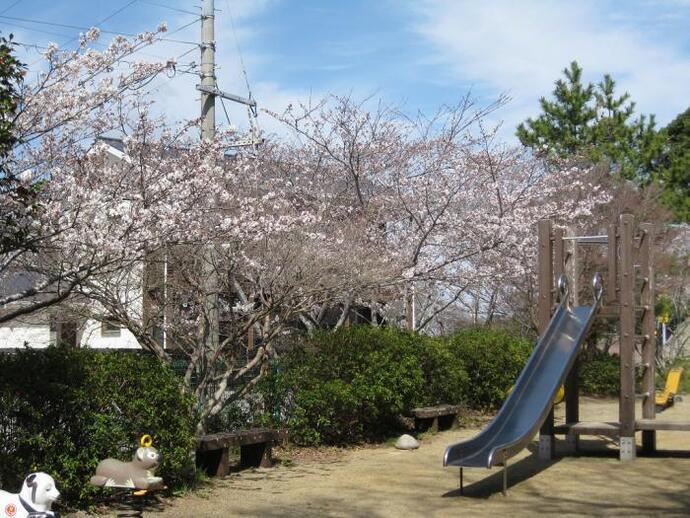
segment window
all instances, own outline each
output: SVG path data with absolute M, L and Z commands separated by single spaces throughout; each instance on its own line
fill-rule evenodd
M 121 337 L 121 326 L 115 321 L 111 319 L 107 319 L 102 321 L 101 326 L 101 336 L 106 337 Z

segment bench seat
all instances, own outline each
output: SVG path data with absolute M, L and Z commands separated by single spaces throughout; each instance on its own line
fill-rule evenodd
M 459 405 L 438 405 L 436 406 L 416 408 L 412 410 L 412 414 L 415 420 L 415 429 L 418 433 L 430 430 L 434 432 L 451 428 L 457 424 L 457 417 L 462 407 Z
M 209 476 L 226 476 L 230 470 L 229 449 L 240 447 L 240 467 L 273 467 L 272 452 L 272 446 L 285 439 L 285 434 L 276 430 L 265 428 L 255 428 L 255 429 L 232 431 L 205 435 L 197 438 L 197 466 L 205 470 Z

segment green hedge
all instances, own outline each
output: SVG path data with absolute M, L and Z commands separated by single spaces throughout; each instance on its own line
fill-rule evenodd
M 457 332 L 448 338 L 449 349 L 464 366 L 469 377 L 464 400 L 469 407 L 481 410 L 494 410 L 502 404 L 510 387 L 515 383 L 533 348 L 532 342 L 503 330 L 486 328 L 476 328 Z
M 299 444 L 341 444 L 382 438 L 395 425 L 398 415 L 407 411 L 419 401 L 424 388 L 424 378 L 415 335 L 367 326 L 358 326 L 333 333 L 323 332 L 304 340 L 292 350 L 285 354 L 263 386 L 275 416 L 286 421 L 291 433 L 291 439 Z
M 467 382 L 467 376 L 463 367 L 448 350 L 444 341 L 394 329 L 365 326 L 357 326 L 334 332 L 320 332 L 311 337 L 303 337 L 296 346 L 273 365 L 273 372 L 261 385 L 266 408 L 270 411 L 273 423 L 277 421 L 289 427 L 292 440 L 300 444 L 339 444 L 381 439 L 400 427 L 399 416 L 408 413 L 415 406 L 461 402 Z
M 436 339 L 417 335 L 418 347 L 424 379 L 424 387 L 420 403 L 426 406 L 433 406 L 439 404 L 457 404 L 463 402 L 469 406 L 473 405 L 468 399 L 468 393 L 470 378 L 464 362 L 449 346 L 447 339 Z
M 15 492 L 20 488 L 23 478 L 32 471 L 45 471 L 53 476 L 62 495 L 62 503 L 70 507 L 89 505 L 101 490 L 89 486 L 88 481 L 99 461 L 107 457 L 130 459 L 142 433 L 153 435 L 155 447 L 161 452 L 163 459 L 157 473 L 163 476 L 168 486 L 175 487 L 188 481 L 193 475 L 190 453 L 193 449 L 193 420 L 189 413 L 191 399 L 183 395 L 178 378 L 172 370 L 151 356 L 138 353 L 107 352 L 61 347 L 53 347 L 43 350 L 21 350 L 13 354 L 0 356 L 0 478 L 3 489 Z
M 532 348 L 531 343 L 502 331 L 483 328 L 458 333 L 449 338 L 433 338 L 393 329 L 385 329 L 368 326 L 357 326 L 334 332 L 323 332 L 304 338 L 273 365 L 272 373 L 261 385 L 264 403 L 273 424 L 288 425 L 292 440 L 299 444 L 339 444 L 381 439 L 399 429 L 399 415 L 408 413 L 412 407 L 445 403 L 454 404 L 462 403 L 472 408 L 493 410 L 503 401 L 507 389 L 514 383 Z
M 620 391 L 620 364 L 619 357 L 603 353 L 597 353 L 591 357 L 582 359 L 579 368 L 580 389 L 583 394 L 598 396 L 617 396 Z

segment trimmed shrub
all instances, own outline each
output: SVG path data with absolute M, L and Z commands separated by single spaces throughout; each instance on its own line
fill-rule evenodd
M 365 326 L 357 326 L 332 333 L 322 332 L 303 340 L 298 346 L 284 354 L 262 386 L 266 397 L 266 402 L 275 417 L 288 425 L 292 440 L 299 444 L 342 444 L 383 438 L 396 427 L 398 417 L 426 399 L 425 378 L 420 359 L 420 338 L 411 333 Z
M 468 383 L 465 392 L 464 403 L 469 407 L 481 410 L 493 410 L 503 402 L 509 389 L 515 383 L 530 354 L 534 344 L 530 341 L 510 334 L 506 331 L 488 328 L 475 328 L 456 332 L 447 339 L 451 352 L 464 366 L 468 376 Z
M 320 332 L 311 337 L 304 337 L 272 365 L 272 373 L 262 381 L 260 386 L 265 413 L 258 422 L 288 425 L 292 440 L 299 444 L 343 444 L 384 438 L 400 429 L 398 416 L 407 414 L 413 407 L 442 404 L 463 404 L 476 409 L 493 410 L 505 400 L 506 391 L 514 384 L 532 349 L 532 343 L 501 330 L 479 328 L 459 332 L 447 338 L 433 338 L 394 329 L 357 326 L 332 332 Z
M 620 390 L 620 365 L 618 356 L 614 356 L 604 353 L 596 353 L 596 354 L 582 361 L 579 368 L 579 373 L 581 392 L 588 395 L 599 396 L 615 396 L 619 394 Z
M 460 404 L 465 402 L 469 383 L 469 377 L 464 363 L 458 356 L 453 353 L 446 340 L 419 336 L 419 352 L 424 380 L 424 391 L 421 403 L 426 406 L 432 406 L 440 404 Z
M 107 457 L 129 459 L 143 434 L 153 435 L 155 447 L 162 453 L 162 464 L 157 471 L 170 487 L 178 486 L 193 477 L 193 467 L 190 454 L 194 447 L 194 421 L 188 410 L 193 406 L 190 397 L 183 394 L 179 379 L 170 368 L 151 356 L 139 353 L 107 352 L 61 347 L 53 347 L 43 350 L 19 350 L 16 354 L 0 356 L 0 478 L 3 489 L 17 492 L 24 477 L 32 471 L 45 471 L 53 476 L 62 494 L 62 503 L 70 507 L 88 505 L 100 491 L 87 484 L 99 461 Z

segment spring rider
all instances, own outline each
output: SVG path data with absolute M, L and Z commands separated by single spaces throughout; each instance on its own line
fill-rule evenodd
M 45 473 L 37 472 L 27 476 L 23 483 L 20 493 L 13 494 L 0 490 L 0 518 L 57 518 L 59 513 L 51 511 L 52 504 L 58 499 L 60 495 L 51 476 Z
M 154 476 L 153 472 L 158 467 L 161 457 L 157 450 L 153 447 L 153 441 L 150 435 L 143 435 L 140 440 L 140 445 L 135 452 L 131 462 L 125 462 L 111 458 L 101 461 L 97 466 L 95 475 L 91 477 L 90 483 L 95 486 L 122 489 L 123 503 L 128 510 L 138 514 L 125 514 L 121 516 L 142 516 L 143 510 L 143 503 L 142 498 L 152 491 L 165 488 L 162 477 Z

